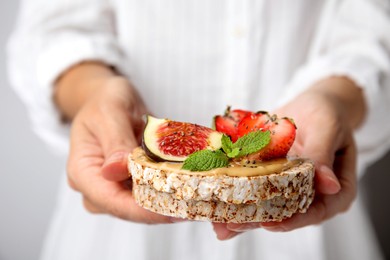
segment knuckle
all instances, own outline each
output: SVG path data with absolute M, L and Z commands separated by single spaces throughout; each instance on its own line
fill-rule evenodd
M 125 205 L 118 205 L 118 201 L 116 202 L 110 201 L 107 199 L 103 200 L 105 201 L 101 201 L 102 205 L 104 205 L 103 207 L 107 212 L 107 213 L 111 215 L 119 218 L 125 220 L 130 220 L 129 216 L 126 213 L 126 209 Z M 113 197 L 115 197 L 114 195 Z
M 74 162 L 72 158 L 69 158 L 67 162 L 66 168 L 67 174 L 70 179 L 74 179 L 75 176 L 77 172 L 76 164 Z
M 72 189 L 76 191 L 80 191 L 78 187 L 76 182 L 77 170 L 76 165 L 71 161 L 73 160 L 68 160 L 66 168 L 67 174 L 67 180 L 68 184 Z
M 79 191 L 79 190 L 76 185 L 74 181 L 68 176 L 67 181 L 69 186 L 75 191 Z
M 113 216 L 114 216 L 123 220 L 130 220 L 131 222 L 132 218 L 128 216 L 129 215 L 125 213 L 123 209 L 116 207 L 111 207 L 108 209 L 108 213 Z
M 86 210 L 90 213 L 95 214 L 101 213 L 101 212 L 98 208 L 94 206 L 84 197 L 82 201 L 83 201 L 83 205 Z
M 351 207 L 353 203 L 354 199 L 357 196 L 353 194 L 351 195 L 344 195 L 348 197 L 344 200 L 345 202 L 342 207 L 341 209 L 341 213 L 344 213 L 348 211 Z
M 150 214 L 146 214 L 146 216 L 144 218 L 144 223 L 148 225 L 152 225 L 156 224 L 156 219 Z
M 342 208 L 341 207 L 340 213 L 344 213 L 348 211 L 350 208 L 352 204 L 353 203 L 345 203 Z
M 124 216 L 122 212 L 119 208 L 112 206 L 111 206 L 107 209 L 109 213 L 110 214 L 114 216 L 118 217 L 122 219 L 124 219 Z
M 327 208 L 325 202 L 322 200 L 318 200 L 316 207 L 314 207 L 315 212 L 314 212 L 316 219 L 317 219 L 316 224 L 318 224 L 328 219 L 331 216 L 328 216 L 327 212 Z
M 350 189 L 350 200 L 351 202 L 355 200 L 357 196 L 357 185 L 355 181 L 351 186 Z
M 295 227 L 288 226 L 284 224 L 281 223 L 277 229 L 277 230 L 274 231 L 283 232 L 288 232 L 293 230 L 294 228 Z
M 341 210 L 342 213 L 347 212 L 351 207 L 354 200 L 356 199 L 357 195 L 357 186 L 355 182 L 346 182 L 347 183 L 344 183 L 343 201 L 346 202 L 342 205 Z
M 350 208 L 352 204 L 352 200 L 345 200 L 345 203 L 343 203 L 340 209 L 340 213 L 344 213 L 348 211 Z

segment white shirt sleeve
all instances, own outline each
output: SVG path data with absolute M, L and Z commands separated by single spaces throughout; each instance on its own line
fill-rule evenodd
M 287 90 L 282 100 L 286 102 L 320 80 L 332 76 L 347 76 L 364 90 L 368 109 L 368 113 L 365 123 L 356 133 L 356 138 L 359 152 L 366 160 L 360 162 L 364 165 L 378 158 L 386 152 L 390 144 L 390 120 L 387 120 L 390 109 L 390 20 L 390 2 L 385 0 L 345 0 L 343 1 L 328 1 L 319 25 L 319 29 L 314 41 L 308 61 L 295 74 L 285 90 Z
M 67 128 L 60 122 L 60 118 L 52 101 L 52 90 L 54 82 L 60 74 L 79 62 L 89 60 L 97 60 L 116 67 L 121 63 L 121 51 L 115 38 L 114 21 L 115 17 L 107 0 L 59 0 L 55 1 L 35 0 L 25 0 L 20 3 L 20 11 L 16 26 L 8 44 L 8 64 L 10 80 L 12 85 L 26 104 L 36 133 L 54 147 L 67 148 Z

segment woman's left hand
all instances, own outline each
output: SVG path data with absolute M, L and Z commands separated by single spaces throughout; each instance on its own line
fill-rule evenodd
M 321 223 L 339 213 L 345 212 L 351 205 L 356 195 L 357 189 L 356 164 L 356 149 L 353 137 L 353 130 L 362 120 L 365 110 L 361 90 L 352 84 L 347 78 L 331 78 L 327 81 L 324 81 L 303 93 L 286 105 L 275 111 L 278 116 L 287 116 L 293 118 L 298 128 L 295 142 L 289 154 L 312 159 L 315 164 L 315 186 L 316 194 L 315 199 L 306 213 L 298 213 L 280 222 L 272 222 L 236 224 L 232 223 L 227 224 L 213 223 L 214 229 L 219 239 L 225 240 L 243 232 L 258 228 L 263 228 L 270 231 L 289 231 L 310 225 Z M 349 90 L 356 91 L 356 96 L 350 95 Z M 356 101 L 353 105 L 347 103 Z

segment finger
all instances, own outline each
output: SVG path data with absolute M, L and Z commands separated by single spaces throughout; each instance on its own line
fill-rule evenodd
M 126 179 L 129 177 L 127 169 L 127 155 L 139 144 L 135 136 L 132 123 L 127 111 L 120 107 L 114 105 L 109 108 L 101 108 L 108 111 L 109 115 L 104 115 L 104 122 L 97 131 L 97 138 L 101 143 L 104 159 L 104 163 L 102 169 L 102 174 L 107 180 L 114 181 L 121 181 Z
M 341 202 L 346 202 L 342 211 L 346 211 L 349 207 L 351 203 L 355 198 L 357 194 L 357 182 L 356 165 L 357 155 L 356 146 L 352 135 L 350 135 L 346 142 L 346 147 L 337 153 L 334 165 L 334 170 L 339 178 L 342 189 L 340 193 L 339 198 Z
M 356 149 L 351 138 L 347 140 L 351 143 L 340 153 L 336 156 L 335 163 L 335 170 L 338 174 L 341 186 L 341 190 L 337 194 L 331 195 L 325 195 L 321 194 L 317 196 L 313 204 L 311 205 L 306 213 L 301 213 L 293 215 L 290 219 L 285 220 L 279 223 L 276 222 L 262 223 L 261 226 L 266 229 L 272 231 L 288 231 L 309 225 L 318 224 L 334 216 L 339 213 L 345 212 L 351 205 L 356 195 L 357 180 L 356 173 Z
M 341 187 L 338 179 L 334 172 L 329 167 L 329 166 L 323 163 L 314 160 L 322 160 L 314 158 L 319 158 L 318 154 L 311 153 L 314 155 L 303 155 L 303 146 L 298 143 L 293 147 L 291 152 L 292 156 L 297 156 L 298 153 L 302 157 L 310 158 L 315 164 L 315 180 L 316 188 L 317 192 L 324 194 L 335 194 L 339 191 Z M 310 153 L 310 147 L 304 152 Z
M 313 130 L 309 133 L 303 133 L 304 137 L 300 136 L 299 143 L 298 145 L 301 150 L 300 156 L 304 157 L 309 158 L 314 161 L 316 169 L 315 179 L 316 187 L 317 191 L 323 194 L 334 194 L 340 191 L 341 186 L 337 177 L 331 169 L 333 168 L 334 156 L 336 150 L 339 145 L 337 140 L 341 137 L 336 138 L 337 134 L 336 133 L 329 133 L 326 131 L 315 131 Z
M 76 118 L 73 125 L 71 129 L 70 148 L 69 156 L 67 164 L 67 171 L 69 182 L 71 187 L 78 191 L 82 191 L 82 185 L 79 181 L 87 177 L 86 175 L 91 169 L 100 169 L 100 168 L 104 161 L 100 146 L 92 134 L 85 128 L 83 124 L 79 123 Z
M 130 191 L 123 189 L 119 189 L 113 194 L 98 194 L 101 196 L 94 198 L 98 201 L 103 201 L 104 203 L 103 208 L 107 208 L 109 214 L 113 215 L 125 220 L 129 220 L 133 222 L 144 223 L 148 224 L 169 223 L 174 223 L 182 221 L 182 219 L 176 219 L 172 217 L 161 215 L 147 210 L 139 206 L 136 202 Z M 107 199 L 105 200 L 101 197 L 106 197 Z
M 137 119 L 132 118 L 129 112 L 126 107 L 122 104 L 108 104 L 104 103 L 101 108 L 100 119 L 95 121 L 95 125 L 92 127 L 96 127 L 96 131 L 97 139 L 100 141 L 103 148 L 104 154 L 107 157 L 115 152 L 115 151 L 120 150 L 130 151 L 138 145 L 134 132 L 132 121 Z M 100 121 L 104 120 L 104 122 Z
M 241 224 L 237 223 L 231 223 L 227 224 L 227 229 L 232 230 L 230 231 L 240 232 L 244 232 L 259 228 L 261 228 L 261 223 L 259 222 L 251 222 L 249 223 L 245 223 Z
M 122 181 L 128 178 L 129 178 L 129 174 L 127 166 L 127 160 L 129 153 L 125 151 L 117 151 L 112 154 L 105 160 L 101 170 L 102 172 L 103 177 L 107 180 L 112 181 Z
M 104 213 L 104 211 L 94 205 L 84 196 L 83 199 L 83 205 L 86 210 L 91 213 L 96 214 L 100 213 Z
M 232 238 L 238 235 L 241 232 L 238 232 L 232 231 L 227 228 L 227 224 L 223 223 L 212 223 L 215 234 L 216 232 L 217 238 L 217 239 L 222 240 L 227 240 Z
M 325 164 L 317 163 L 316 168 L 315 178 L 316 188 L 317 192 L 330 195 L 338 193 L 341 189 L 341 185 L 337 177 L 333 171 L 326 165 Z
M 103 163 L 102 155 L 100 151 L 100 145 L 91 136 L 86 133 L 89 131 L 82 127 L 79 129 L 76 124 L 71 140 L 71 150 L 68 171 L 69 178 L 74 181 L 75 185 L 80 192 L 85 196 L 84 205 L 90 212 L 103 213 L 107 213 L 126 220 L 143 223 L 169 223 L 176 222 L 172 218 L 156 214 L 146 210 L 137 205 L 130 190 L 124 187 L 123 183 L 107 181 L 101 174 L 101 166 Z
M 68 179 L 68 184 L 73 190 L 78 191 L 79 191 L 74 181 L 68 176 L 67 181 Z
M 122 181 L 129 177 L 129 173 L 127 168 L 128 156 L 131 151 L 141 142 L 141 138 L 145 122 L 139 117 L 130 119 L 127 114 L 120 115 L 122 111 L 117 111 L 117 117 L 112 118 L 113 122 L 113 127 L 109 127 L 107 131 L 104 131 L 103 142 L 103 151 L 107 150 L 105 153 L 105 161 L 102 168 L 102 174 L 107 180 L 114 181 Z
M 262 228 L 263 228 L 269 231 L 278 232 L 284 232 L 289 231 L 306 226 L 320 223 L 326 219 L 327 211 L 325 204 L 322 200 L 318 200 L 311 205 L 306 213 L 300 213 L 294 214 L 291 218 L 283 220 L 282 222 L 265 222 L 261 224 Z M 337 196 L 335 195 L 327 195 L 330 196 Z
M 169 218 L 171 217 L 166 218 L 166 220 L 161 218 L 161 215 L 156 214 L 145 210 L 137 205 L 135 205 L 137 208 L 131 212 L 121 211 L 121 209 L 116 209 L 113 207 L 110 208 L 112 212 L 107 212 L 94 204 L 87 197 L 83 196 L 83 205 L 86 210 L 91 213 L 94 214 L 110 213 L 119 217 L 126 220 L 130 220 L 135 222 L 139 222 L 152 224 L 161 223 L 173 223 L 182 222 L 184 219 Z
M 151 224 L 158 223 L 172 223 L 180 221 L 170 217 L 157 214 L 149 211 L 139 206 L 136 202 L 130 190 L 124 187 L 123 183 L 114 182 L 110 182 L 104 179 L 99 172 L 99 168 L 97 167 L 94 169 L 90 169 L 90 172 L 84 172 L 85 175 L 78 180 L 79 187 L 85 197 L 84 204 L 87 210 L 93 213 L 106 213 L 122 219 L 134 222 Z M 91 185 L 94 189 L 90 189 Z
M 252 222 L 254 223 L 237 224 L 233 223 L 229 223 L 227 226 L 228 230 L 239 232 L 243 232 L 255 229 L 262 227 L 262 223 L 256 222 Z M 310 213 L 305 214 L 304 213 L 302 217 L 304 221 L 308 221 L 304 219 L 306 218 L 311 214 L 310 218 L 314 220 L 318 220 L 318 222 L 322 221 L 323 217 L 321 215 L 323 211 L 324 213 L 324 209 L 321 209 L 321 205 L 317 205 L 316 208 L 312 209 Z M 286 231 L 290 228 L 288 228 L 288 223 L 286 226 L 279 224 L 275 222 L 273 222 L 267 226 L 267 223 L 264 224 L 265 227 L 270 230 L 277 231 Z M 324 177 L 327 173 L 320 177 L 321 178 L 325 179 L 321 181 L 329 181 Z M 302 222 L 297 219 L 295 225 L 299 226 L 298 220 L 300 222 Z M 326 170 L 331 171 L 328 167 Z M 338 188 L 338 190 L 334 193 L 337 193 L 340 188 Z M 306 224 L 302 223 L 302 226 Z M 293 229 L 297 227 L 291 227 Z M 332 183 L 330 186 L 333 185 Z M 321 170 L 324 171 L 324 169 Z M 333 174 L 333 172 L 330 173 Z M 322 168 L 324 167 L 319 167 Z

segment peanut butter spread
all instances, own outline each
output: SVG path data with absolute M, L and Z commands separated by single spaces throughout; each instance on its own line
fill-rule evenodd
M 304 159 L 293 159 L 283 158 L 267 161 L 260 162 L 243 160 L 238 162 L 234 161 L 230 162 L 228 167 L 213 169 L 209 171 L 196 172 L 182 169 L 181 170 L 183 163 L 171 162 L 156 162 L 148 158 L 145 154 L 144 150 L 140 147 L 139 147 L 135 149 L 131 155 L 131 158 L 136 162 L 146 167 L 162 170 L 170 172 L 179 172 L 183 174 L 210 176 L 215 175 L 225 175 L 239 177 L 247 177 L 265 175 L 273 174 L 277 174 L 283 171 L 292 167 L 297 166 L 303 163 Z

